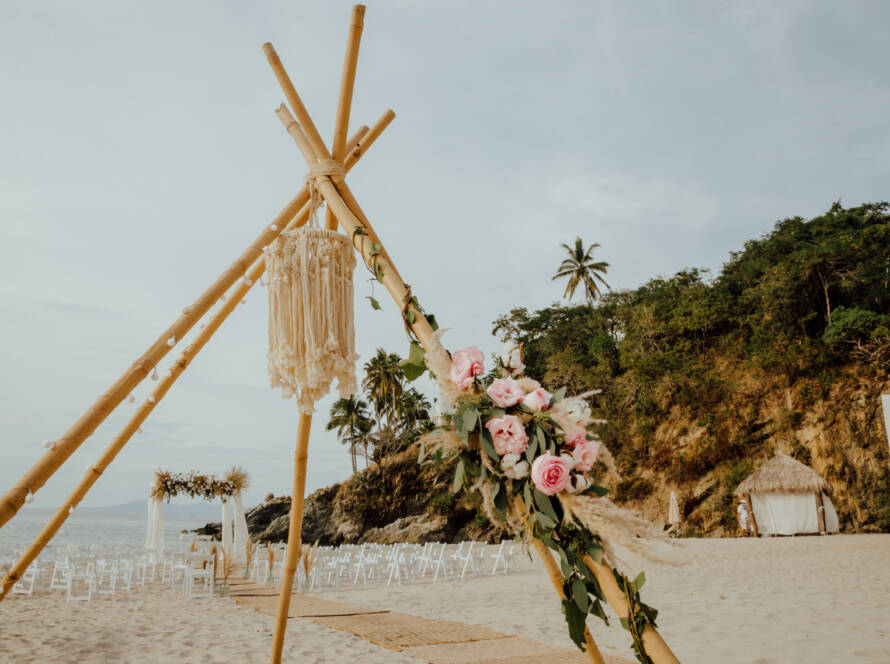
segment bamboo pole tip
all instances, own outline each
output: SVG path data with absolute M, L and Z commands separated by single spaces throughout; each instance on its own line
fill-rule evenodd
M 392 121 L 396 116 L 395 112 L 391 109 L 387 109 L 383 116 L 386 120 L 387 121 Z
M 357 4 L 352 7 L 352 20 L 353 24 L 360 28 L 363 24 L 363 18 L 366 10 L 366 6 L 361 4 Z
M 263 44 L 262 49 L 267 58 L 277 57 L 277 54 L 271 42 L 267 42 Z

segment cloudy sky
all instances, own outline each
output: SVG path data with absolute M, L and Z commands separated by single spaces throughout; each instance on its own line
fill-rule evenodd
M 839 198 L 847 205 L 890 198 L 890 73 L 886 58 L 890 5 L 880 2 L 551 2 L 448 2 L 385 1 L 369 3 L 353 108 L 353 127 L 373 123 L 388 106 L 398 117 L 348 180 L 405 278 L 449 331 L 448 345 L 496 350 L 490 321 L 514 306 L 541 307 L 559 298 L 561 286 L 549 280 L 561 258 L 560 242 L 600 242 L 612 286 L 625 289 L 693 265 L 717 270 L 730 253 L 786 216 L 815 216 Z M 58 437 L 243 249 L 298 190 L 305 164 L 272 112 L 283 99 L 260 48 L 273 41 L 323 135 L 331 134 L 350 6 L 347 2 L 40 2 L 2 0 L 0 12 L 0 489 L 6 490 L 42 454 L 41 441 Z M 297 408 L 266 386 L 266 291 L 256 290 L 225 324 L 84 502 L 101 506 L 144 497 L 154 468 L 216 472 L 239 463 L 254 477 L 247 503 L 289 491 Z M 371 287 L 356 273 L 358 348 L 365 360 L 379 345 L 397 353 L 407 350 L 396 308 L 379 287 L 384 312 L 373 312 L 364 299 Z M 48 507 L 61 501 L 134 409 L 126 402 L 47 484 L 35 503 Z M 320 402 L 310 448 L 309 491 L 343 479 L 350 473 L 347 449 L 323 429 L 331 398 Z

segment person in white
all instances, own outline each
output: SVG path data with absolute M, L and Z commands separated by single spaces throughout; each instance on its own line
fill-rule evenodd
M 737 508 L 737 516 L 740 532 L 743 537 L 747 535 L 748 530 L 749 512 L 747 504 L 745 500 L 741 499 Z

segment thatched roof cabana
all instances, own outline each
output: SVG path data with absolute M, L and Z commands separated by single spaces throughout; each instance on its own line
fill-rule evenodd
M 747 504 L 751 511 L 751 517 L 754 534 L 785 535 L 838 532 L 839 528 L 838 518 L 830 497 L 830 486 L 821 476 L 804 464 L 780 452 L 738 485 L 733 493 Z
M 797 493 L 822 491 L 830 494 L 830 486 L 820 475 L 802 463 L 782 453 L 778 453 L 775 457 L 767 462 L 737 486 L 734 495 L 741 497 L 750 493 Z

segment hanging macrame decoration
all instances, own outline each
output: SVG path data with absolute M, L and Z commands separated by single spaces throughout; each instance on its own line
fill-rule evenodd
M 347 397 L 356 391 L 353 303 L 353 274 L 356 263 L 353 248 L 345 235 L 318 227 L 316 215 L 316 193 L 313 186 L 310 221 L 304 226 L 281 234 L 265 251 L 269 305 L 269 363 L 270 385 L 280 387 L 285 398 L 295 396 L 302 412 L 313 413 L 315 402 L 327 393 L 335 377 L 340 396 Z

